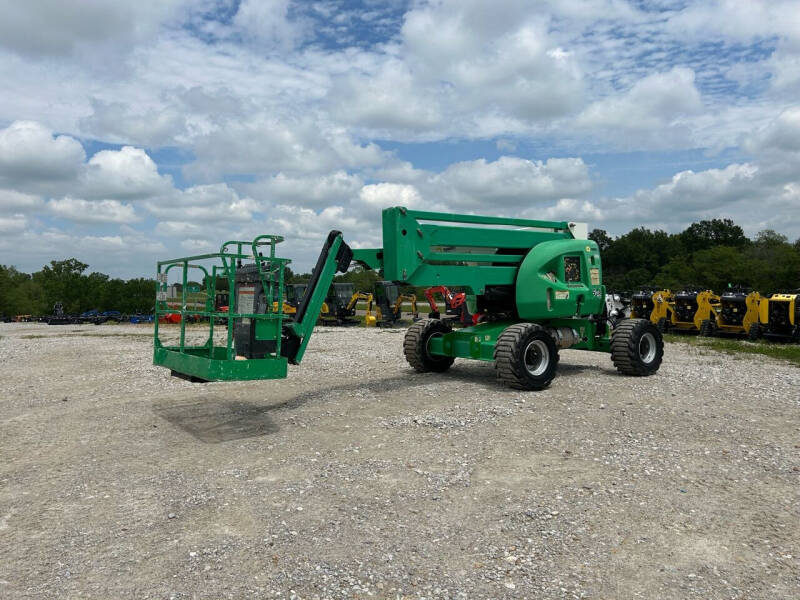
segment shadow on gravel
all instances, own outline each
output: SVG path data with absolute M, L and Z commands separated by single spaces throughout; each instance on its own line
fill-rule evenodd
M 322 402 L 333 394 L 344 394 L 361 391 L 366 389 L 376 394 L 406 390 L 438 381 L 443 383 L 447 378 L 452 381 L 485 380 L 485 376 L 479 377 L 463 371 L 451 378 L 446 374 L 433 374 L 415 377 L 406 375 L 371 381 L 357 382 L 327 387 L 301 393 L 275 404 L 259 404 L 245 401 L 220 398 L 213 395 L 206 395 L 183 401 L 161 401 L 152 405 L 153 412 L 170 423 L 187 432 L 204 443 L 216 443 L 262 436 L 277 433 L 280 428 L 269 416 L 270 412 L 294 410 L 309 402 Z
M 605 367 L 594 365 L 579 364 L 559 362 L 557 370 L 557 375 L 574 374 L 580 373 L 584 371 L 593 371 L 597 373 L 614 374 L 618 373 L 613 366 Z
M 414 387 L 438 383 L 473 383 L 498 392 L 507 391 L 494 380 L 493 370 L 482 364 L 471 364 L 462 362 L 446 373 L 420 375 L 410 371 L 405 375 L 370 381 L 357 382 L 311 390 L 296 395 L 276 404 L 259 404 L 238 400 L 223 399 L 210 395 L 176 403 L 164 401 L 153 405 L 153 411 L 162 418 L 187 432 L 204 443 L 216 443 L 274 434 L 280 429 L 269 416 L 269 412 L 294 410 L 309 402 L 324 402 L 330 395 L 368 390 L 378 395 L 405 390 L 410 392 Z M 603 373 L 615 373 L 614 369 L 606 369 L 598 366 L 560 363 L 559 368 L 560 375 L 575 374 L 587 370 Z
M 263 406 L 247 402 L 221 399 L 209 396 L 177 403 L 165 403 L 153 406 L 154 412 L 165 420 L 182 429 L 204 443 L 217 443 L 266 435 L 275 433 L 280 429 L 270 418 L 267 413 L 277 406 Z
M 304 392 L 277 404 L 271 405 L 269 410 L 290 410 L 295 409 L 311 401 L 323 401 L 328 397 L 335 394 L 344 394 L 366 390 L 376 394 L 381 394 L 398 391 L 409 390 L 415 386 L 427 384 L 432 382 L 404 376 L 398 376 L 376 380 L 350 383 L 341 385 L 334 385 L 320 389 Z M 423 377 L 442 377 L 442 374 L 431 374 Z

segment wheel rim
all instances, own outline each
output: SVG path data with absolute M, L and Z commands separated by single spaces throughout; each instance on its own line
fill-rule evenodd
M 535 377 L 542 375 L 548 368 L 550 360 L 550 353 L 546 343 L 541 340 L 533 340 L 527 346 L 524 353 L 524 365 L 529 374 Z
M 655 338 L 653 334 L 648 332 L 642 335 L 639 342 L 639 356 L 643 363 L 649 363 L 653 361 L 655 357 L 657 347 Z

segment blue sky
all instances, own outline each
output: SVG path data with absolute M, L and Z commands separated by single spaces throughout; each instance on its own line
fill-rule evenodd
M 150 275 L 157 259 L 213 250 L 222 240 L 275 232 L 286 236 L 283 251 L 301 271 L 309 267 L 329 228 L 341 229 L 354 246 L 380 245 L 380 209 L 394 204 L 434 210 L 580 220 L 618 235 L 638 226 L 677 231 L 700 219 L 731 217 L 751 235 L 770 227 L 794 239 L 800 237 L 800 16 L 797 1 L 554 0 L 490 2 L 475 0 L 328 0 L 297 2 L 289 0 L 145 0 L 126 4 L 97 0 L 20 2 L 0 0 L 0 73 L 6 88 L 0 98 L 0 262 L 30 271 L 53 259 L 75 256 L 96 270 L 123 277 Z

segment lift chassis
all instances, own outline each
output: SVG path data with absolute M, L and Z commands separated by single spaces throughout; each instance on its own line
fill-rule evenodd
M 657 328 L 648 319 L 625 319 L 611 331 L 608 321 L 598 244 L 585 238 L 585 228 L 575 223 L 413 211 L 402 207 L 386 208 L 382 215 L 383 248 L 351 250 L 337 230 L 330 233 L 315 267 L 307 291 L 294 315 L 270 315 L 271 303 L 243 313 L 238 301 L 233 312 L 229 311 L 229 348 L 217 352 L 239 362 L 284 359 L 291 363 L 300 363 L 322 301 L 336 271 L 345 271 L 352 261 L 379 272 L 383 279 L 402 285 L 461 287 L 474 298 L 480 323 L 455 330 L 442 320 L 420 320 L 408 329 L 402 346 L 408 363 L 418 372 L 447 371 L 456 358 L 494 361 L 497 379 L 513 388 L 535 390 L 546 388 L 555 376 L 559 350 L 566 348 L 610 353 L 617 370 L 627 375 L 649 375 L 658 371 L 663 355 L 663 341 Z M 269 260 L 258 256 L 254 242 L 252 255 L 263 287 L 279 282 L 286 259 L 275 259 L 273 243 Z M 250 346 L 244 339 L 231 345 L 230 330 L 244 319 L 256 324 Z M 229 259 L 220 271 L 229 279 L 232 299 L 241 291 L 241 275 L 232 272 Z M 257 324 L 261 318 L 281 323 L 279 328 Z M 260 342 L 265 352 L 258 354 L 251 350 Z M 179 347 L 167 351 L 182 354 Z M 157 355 L 155 362 L 167 366 Z

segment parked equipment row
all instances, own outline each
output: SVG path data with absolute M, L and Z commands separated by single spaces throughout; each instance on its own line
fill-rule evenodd
M 29 322 L 46 323 L 50 325 L 89 324 L 100 325 L 107 322 L 121 323 L 125 322 L 138 323 L 153 322 L 153 314 L 139 314 L 129 315 L 113 310 L 107 311 L 91 310 L 78 314 L 69 314 L 64 311 L 63 304 L 59 302 L 54 305 L 52 315 L 35 315 L 23 314 L 13 317 L 2 317 L 2 322 Z
M 726 335 L 747 335 L 752 341 L 762 337 L 800 342 L 800 293 L 785 293 L 762 295 L 758 292 L 731 288 L 719 296 L 710 290 L 686 290 L 675 293 L 666 289 L 657 291 L 641 290 L 632 295 L 629 315 L 634 318 L 647 318 L 663 332 L 672 331 L 693 331 L 703 336 Z
M 363 322 L 366 327 L 379 326 L 394 326 L 402 317 L 402 308 L 405 303 L 411 303 L 411 315 L 413 322 L 419 319 L 416 296 L 412 294 L 401 294 L 398 285 L 388 281 L 377 281 L 374 293 L 355 290 L 354 284 L 345 282 L 333 283 L 330 287 L 319 316 L 320 323 L 326 325 L 353 325 L 362 322 L 355 314 L 358 303 L 364 303 L 365 313 Z M 283 303 L 283 312 L 287 314 L 295 314 L 306 293 L 308 286 L 306 282 L 286 285 Z M 277 301 L 273 301 L 273 310 L 277 312 Z

